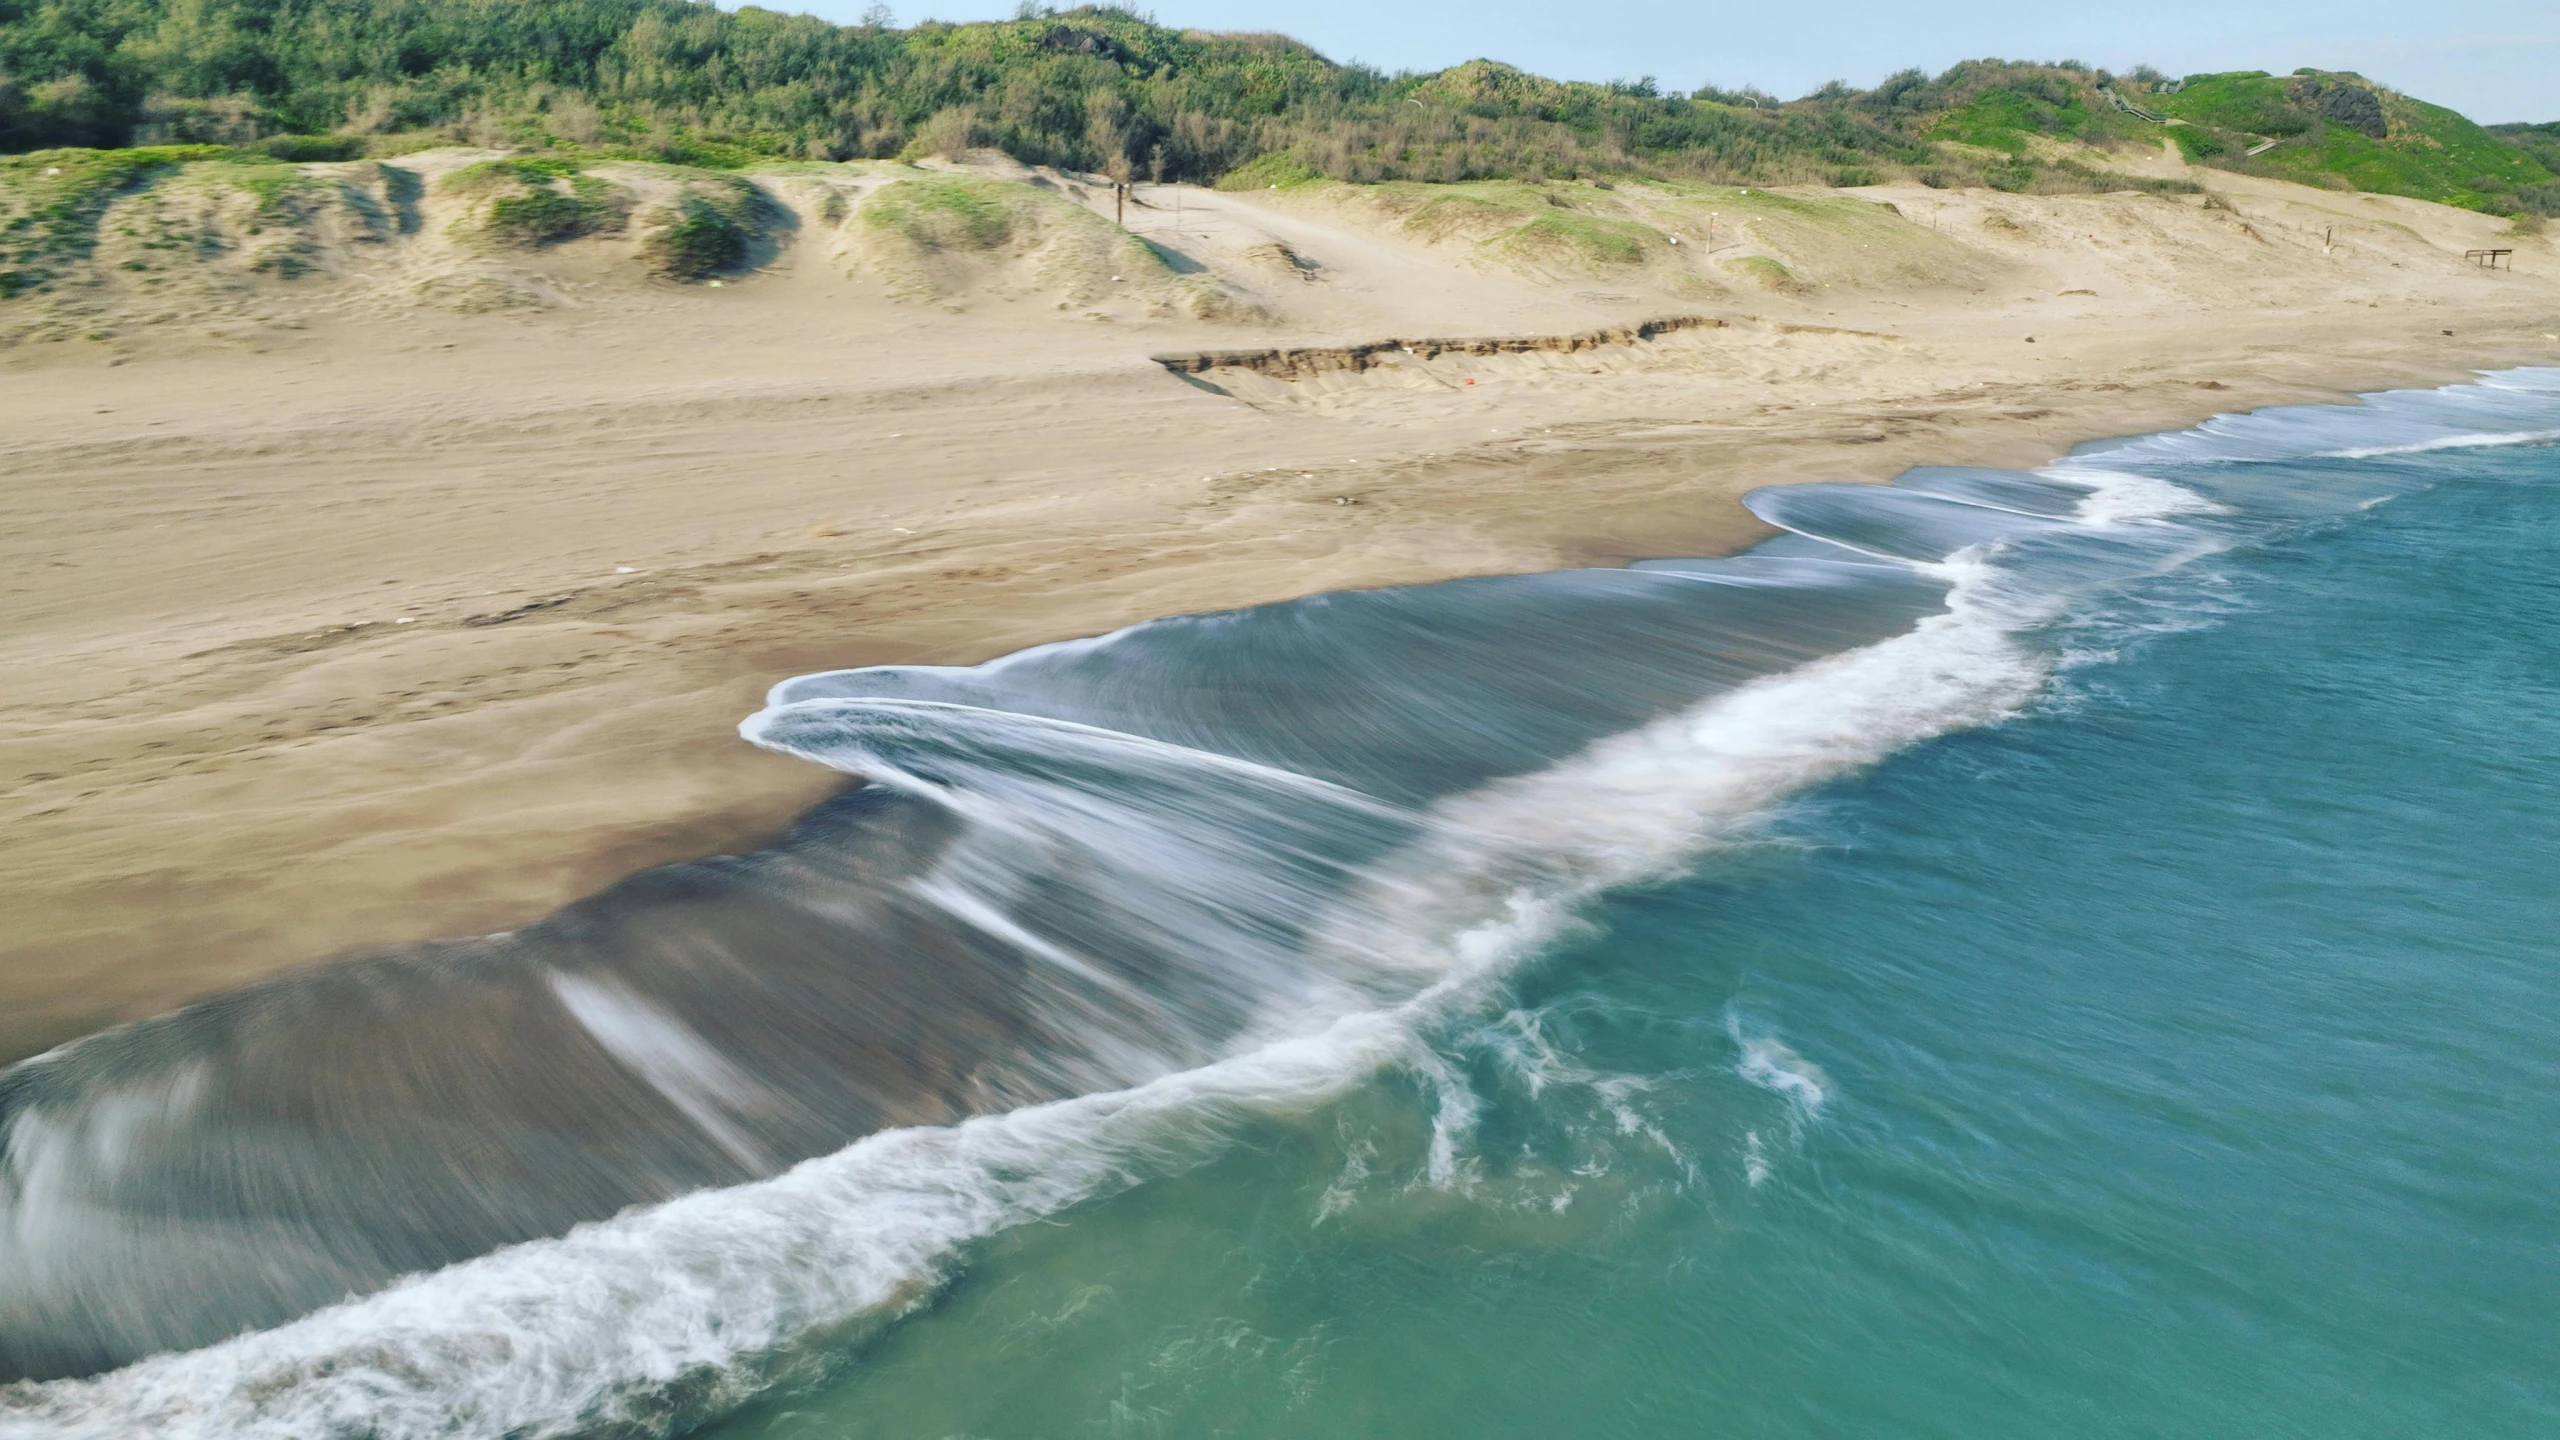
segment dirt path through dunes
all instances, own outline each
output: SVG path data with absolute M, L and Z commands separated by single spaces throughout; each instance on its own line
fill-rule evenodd
M 773 680 L 814 668 L 887 661 L 965 662 L 1163 614 L 1238 606 L 1318 590 L 1733 548 L 1764 533 L 1731 500 L 1761 483 L 1889 477 L 1911 463 L 2033 464 L 2083 439 L 2184 424 L 2221 409 L 2458 378 L 2466 366 L 2560 360 L 2560 300 L 2538 251 L 2511 280 L 2431 262 L 2481 217 L 2431 218 L 2338 276 L 2192 250 L 2167 200 L 1945 196 L 2023 228 L 1966 232 L 1989 281 L 1678 296 L 1638 283 L 1573 290 L 1329 211 L 1271 213 L 1326 278 L 1255 283 L 1263 321 L 1086 316 L 988 290 L 922 304 L 809 244 L 722 290 L 637 284 L 526 314 L 309 315 L 224 338 L 154 329 L 0 351 L 0 776 L 0 1056 L 338 951 L 511 926 L 638 865 L 757 843 L 837 781 L 743 745 L 733 728 Z M 1601 350 L 1470 356 L 1205 391 L 1167 373 L 1150 354 L 1352 345 L 1392 335 L 1575 334 L 1676 312 L 1725 322 Z M 2309 193 L 2239 206 L 2281 240 Z M 1437 285 L 1401 309 L 1392 279 L 1435 266 Z

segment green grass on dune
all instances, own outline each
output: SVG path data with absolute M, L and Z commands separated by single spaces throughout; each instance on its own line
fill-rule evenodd
M 1334 61 L 1285 36 L 1176 29 L 1114 5 L 1024 9 L 1011 21 L 891 27 L 676 0 L 0 0 L 0 152 L 123 154 L 64 166 L 108 188 L 195 143 L 285 163 L 381 158 L 448 142 L 563 156 L 572 168 L 617 159 L 731 173 L 779 162 L 889 160 L 991 145 L 1024 162 L 1127 179 L 1200 181 L 1253 190 L 1331 182 L 1463 184 L 1609 179 L 1842 187 L 1894 181 L 2050 193 L 2139 185 L 2109 165 L 2108 152 L 2153 153 L 2170 139 L 2193 161 L 2317 184 L 2369 188 L 2494 211 L 2560 213 L 2560 139 L 2526 126 L 2491 133 L 2448 111 L 2341 72 L 2126 77 L 2072 62 L 1965 61 L 1936 74 L 1908 70 L 1863 90 L 1835 84 L 1789 102 L 1750 90 L 1663 91 L 1650 79 L 1602 84 L 1554 81 L 1490 59 L 1398 75 Z M 535 180 L 504 202 L 508 233 L 541 238 L 597 222 L 566 173 Z M 689 256 L 719 249 L 720 201 L 707 189 L 679 209 Z M 41 217 L 0 239 L 18 252 L 62 224 Z M 0 198 L 12 220 L 74 199 Z M 0 190 L 38 189 L 0 170 Z
M 1795 291 L 1805 288 L 1803 284 L 1786 265 L 1772 257 L 1754 255 L 1739 257 L 1721 262 L 1726 271 L 1767 289 L 1782 291 Z
M 930 177 L 896 181 L 881 189 L 859 212 L 861 223 L 874 230 L 894 231 L 922 249 L 990 250 L 1004 243 L 1013 234 L 1015 209 L 1025 198 L 1020 187 L 969 177 Z
M 2176 91 L 2150 100 L 2166 116 L 2187 122 L 2172 132 L 2190 159 L 2297 182 L 2406 196 L 2493 212 L 2560 213 L 2560 195 L 2550 192 L 2558 176 L 2527 146 L 2511 143 L 2448 109 L 2392 92 L 2345 72 L 2302 71 L 2281 77 L 2250 71 L 2191 77 Z M 2256 156 L 2246 154 L 2269 141 L 2276 142 Z
M 573 147 L 597 155 L 733 170 L 769 160 L 884 159 L 984 143 L 1029 162 L 1137 179 L 1220 180 L 1263 188 L 1312 180 L 1450 182 L 1629 175 L 1843 186 L 1899 178 L 2085 190 L 2091 181 L 2028 143 L 2036 135 L 2103 147 L 2137 128 L 2101 94 L 2115 78 L 2081 65 L 1970 60 L 1936 75 L 1905 71 L 1866 91 L 1835 85 L 1786 103 L 1753 91 L 1664 92 L 1649 79 L 1603 84 L 1556 81 L 1484 58 L 1430 73 L 1393 75 L 1332 60 L 1285 36 L 1176 29 L 1113 5 L 1024 9 L 1015 20 L 889 28 L 683 0 L 312 0 L 0 0 L 0 151 L 166 139 L 269 146 L 284 160 L 379 158 L 435 140 L 524 149 Z
M 0 300 L 46 286 L 67 267 L 86 260 L 96 247 L 99 221 L 113 202 L 189 165 L 220 161 L 222 182 L 255 195 L 259 212 L 271 215 L 311 184 L 299 169 L 259 153 L 212 145 L 178 145 L 115 149 L 55 149 L 0 157 Z
M 2085 86 L 2061 82 L 2049 77 L 2024 77 L 2017 83 L 1992 86 L 1938 118 L 1927 133 L 1933 138 L 1994 150 L 2016 157 L 2029 155 L 2032 137 L 2097 144 L 2137 141 L 2156 145 L 2157 127 L 2108 105 Z
M 1499 248 L 1510 256 L 1528 259 L 1558 258 L 1586 269 L 1641 266 L 1654 254 L 1668 247 L 1663 236 L 1649 227 L 1632 222 L 1557 210 L 1539 216 L 1500 237 Z
M 653 274 L 679 281 L 699 281 L 739 269 L 746 264 L 761 233 L 768 203 L 752 183 L 738 175 L 695 168 L 668 166 L 661 171 L 678 181 L 680 189 L 672 204 L 653 208 L 644 218 L 649 230 L 641 244 L 642 258 Z
M 2487 127 L 2488 131 L 2502 142 L 2520 149 L 2556 175 L 2560 175 L 2560 121 L 2535 124 L 2506 124 Z
M 448 195 L 486 200 L 486 206 L 457 223 L 457 235 L 509 247 L 537 248 L 591 235 L 619 232 L 627 223 L 632 201 L 629 190 L 585 171 L 589 160 L 577 156 L 536 154 L 471 163 L 448 173 L 437 184 Z

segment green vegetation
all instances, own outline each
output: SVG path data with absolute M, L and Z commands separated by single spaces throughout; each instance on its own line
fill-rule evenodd
M 250 194 L 257 200 L 254 219 L 271 219 L 289 216 L 298 202 L 318 193 L 321 184 L 299 167 L 258 154 L 225 156 L 222 168 L 213 175 L 221 184 Z
M 254 149 L 274 159 L 294 163 L 349 161 L 364 158 L 369 150 L 363 137 L 340 135 L 309 135 L 285 133 L 270 136 L 257 142 Z
M 2560 177 L 2560 121 L 2538 124 L 2512 124 L 2487 127 L 2502 142 L 2522 150 L 2555 177 Z M 2560 216 L 2560 178 L 2550 183 L 2518 185 L 2514 193 L 2519 203 L 2520 218 L 2538 222 L 2545 217 Z M 2528 229 L 2528 233 L 2539 233 L 2538 229 Z
M 1020 187 L 967 177 L 934 177 L 894 182 L 880 190 L 860 212 L 862 223 L 875 230 L 894 231 L 921 250 L 955 249 L 988 250 L 1002 244 L 1013 234 L 1013 207 L 1021 197 Z
M 2106 142 L 2093 71 L 1972 61 L 1933 78 L 1912 71 L 1864 93 L 1837 86 L 1787 104 L 1753 92 L 1660 93 L 1652 83 L 1562 84 L 1481 59 L 1430 75 L 1395 75 L 1334 63 L 1284 36 L 1171 30 L 1110 6 L 1038 12 L 995 24 L 846 27 L 750 6 L 731 12 L 694 0 L 234 0 L 0 0 L 0 150 L 181 141 L 316 147 L 284 158 L 396 154 L 420 137 L 519 148 L 573 145 L 592 153 L 727 169 L 766 159 L 891 158 L 991 145 L 1029 162 L 1138 178 L 1258 183 L 1568 177 L 1622 173 L 1780 183 L 1852 183 L 1914 175 L 1950 184 L 1979 183 L 1988 162 L 1976 150 L 1950 151 L 1931 132 L 1945 112 L 1979 105 L 1985 113 L 1951 127 L 1958 137 L 2041 132 Z M 1994 158 L 2011 184 L 2086 189 L 2087 174 L 2006 145 Z
M 1768 289 L 1790 291 L 1803 288 L 1802 283 L 1783 263 L 1771 257 L 1753 255 L 1721 262 L 1727 271 Z
M 1640 224 L 1558 210 L 1540 216 L 1502 236 L 1501 248 L 1521 258 L 1560 257 L 1592 270 L 1644 264 L 1650 248 L 1662 246 L 1661 234 Z
M 594 234 L 618 232 L 625 227 L 633 199 L 626 189 L 584 172 L 581 160 L 557 155 L 532 155 L 475 163 L 447 174 L 438 189 L 465 197 L 488 197 L 486 206 L 456 225 L 461 234 L 475 234 L 501 245 L 532 249 Z
M 46 284 L 59 267 L 85 259 L 94 247 L 98 219 L 116 197 L 137 188 L 156 175 L 195 160 L 226 158 L 233 153 L 221 147 L 167 146 L 117 150 L 61 149 L 0 157 L 0 300 Z
M 2211 163 L 2236 153 L 2233 146 L 2212 130 L 2195 127 L 2182 126 L 2171 131 L 2171 135 L 2183 157 L 2190 164 Z
M 2452 111 L 2380 88 L 2352 73 L 2303 70 L 2282 78 L 2255 71 L 2188 77 L 2182 84 L 2154 86 L 2138 103 L 2180 122 L 2171 132 L 2189 159 L 2302 183 L 2402 195 L 2499 213 L 2560 214 L 2560 182 L 2532 147 L 2484 129 Z
M 2560 122 L 2547 122 L 2540 124 L 2507 124 L 2488 127 L 2489 132 L 2505 143 L 2521 149 L 2547 169 L 2560 175 Z
M 974 291 L 1012 296 L 1042 295 L 1070 307 L 1114 300 L 1141 304 L 1158 313 L 1188 313 L 1202 318 L 1244 315 L 1252 308 L 1186 258 L 1151 245 L 1046 186 L 906 169 L 903 176 L 871 192 L 850 216 L 859 256 L 901 296 L 949 303 Z
M 1983 75 L 1988 84 L 1959 106 L 1944 111 L 1926 132 L 1928 136 L 2024 158 L 2031 154 L 2031 136 L 2102 144 L 2130 140 L 2154 140 L 2155 126 L 2110 106 L 2096 95 L 2087 75 L 2056 69 L 2038 71 L 2027 67 L 2002 67 L 2011 73 Z
M 642 243 L 642 256 L 654 274 L 681 281 L 699 280 L 743 267 L 750 257 L 765 202 L 753 185 L 735 176 L 698 171 L 680 176 L 682 187 L 673 205 L 655 210 L 647 217 L 651 230 Z
M 1609 176 L 1846 186 L 1901 179 L 2032 192 L 2122 187 L 2104 152 L 2174 142 L 2193 160 L 2317 183 L 2354 185 L 2495 210 L 2559 210 L 2548 137 L 2526 126 L 2503 136 L 2345 73 L 2118 77 L 2080 65 L 1968 61 L 1935 76 L 1909 70 L 1863 92 L 1839 84 L 1786 103 L 1753 91 L 1662 93 L 1650 80 L 1602 85 L 1555 82 L 1485 59 L 1424 75 L 1339 65 L 1285 36 L 1171 30 L 1121 8 L 1034 9 L 995 24 L 842 25 L 750 6 L 732 11 L 689 0 L 0 0 L 0 151 L 202 144 L 294 162 L 381 157 L 453 142 L 725 170 L 786 160 L 918 157 L 992 145 L 1024 161 L 1124 178 L 1212 181 L 1238 189 L 1340 182 L 1550 180 Z M 500 198 L 505 232 L 536 244 L 604 222 L 564 175 Z M 710 248 L 728 220 L 708 192 L 677 208 L 682 232 Z
M 1293 188 L 1322 181 L 1327 177 L 1294 156 L 1283 152 L 1273 152 L 1249 160 L 1220 176 L 1215 183 L 1220 190 L 1238 191 Z

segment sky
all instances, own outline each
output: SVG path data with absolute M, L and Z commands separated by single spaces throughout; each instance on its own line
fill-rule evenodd
M 1360 61 L 1385 70 L 1434 70 L 1483 56 L 1555 78 L 1598 81 L 1654 75 L 1665 89 L 1754 86 L 1788 99 L 1839 78 L 1861 87 L 1914 64 L 1934 72 L 1964 58 L 2072 59 L 2121 71 L 2146 62 L 2172 75 L 2244 69 L 2286 73 L 2301 66 L 2350 70 L 2487 123 L 2560 120 L 2560 8 L 2550 2 L 2450 7 L 2366 0 L 2162 0 L 2104 6 L 2023 0 L 1931 4 L 1902 0 L 1832 0 L 1826 4 L 1721 3 L 1712 0 L 1293 0 L 1133 0 L 1163 24 L 1219 30 L 1278 30 L 1341 62 Z M 1009 17 L 1013 0 L 888 0 L 901 26 L 926 18 L 960 21 Z M 853 21 L 870 0 L 759 0 L 772 9 L 809 9 L 832 20 Z

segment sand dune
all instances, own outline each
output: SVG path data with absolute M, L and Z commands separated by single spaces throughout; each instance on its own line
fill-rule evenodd
M 2030 464 L 2090 437 L 2184 424 L 2218 410 L 2450 379 L 2469 367 L 2560 360 L 2560 253 L 2483 215 L 2211 174 L 2212 195 L 2026 196 L 1903 188 L 1797 194 L 1663 186 L 1318 187 L 1237 195 L 1144 186 L 1121 231 L 1107 187 L 1019 166 L 796 166 L 740 179 L 632 165 L 558 177 L 459 150 L 303 171 L 279 200 L 192 172 L 115 202 L 87 271 L 0 307 L 0 564 L 0 763 L 7 923 L 0 939 L 0 1054 L 10 1055 L 334 951 L 513 925 L 635 865 L 756 842 L 833 782 L 733 738 L 764 685 L 798 670 L 877 661 L 966 661 L 1143 618 L 1335 588 L 1729 549 L 1763 533 L 1732 498 L 1768 482 L 1885 478 L 1911 463 Z M 1154 359 L 1362 349 L 1376 364 L 1161 363 Z M 1554 343 L 1431 350 L 1382 340 L 1554 339 Z M 2514 246 L 2513 275 L 2465 265 L 2463 249 Z

